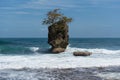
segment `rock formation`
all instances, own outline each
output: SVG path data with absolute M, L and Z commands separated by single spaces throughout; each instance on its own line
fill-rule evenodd
M 61 9 L 55 9 L 53 10 L 48 12 L 47 15 L 47 19 L 46 17 L 43 21 L 43 24 L 48 25 L 48 42 L 51 46 L 51 51 L 55 53 L 57 53 L 64 52 L 68 44 L 68 37 L 69 39 L 68 32 L 68 25 L 66 25 L 72 21 L 72 18 L 67 17 L 65 16 L 60 12 L 58 11 Z
M 48 43 L 52 46 L 51 49 L 52 52 L 57 53 L 64 52 L 68 44 L 68 37 L 69 39 L 68 32 L 68 25 L 66 23 L 62 22 L 58 22 L 54 24 L 52 24 L 52 25 L 48 27 Z
M 76 56 L 89 56 L 93 53 L 89 52 L 73 52 L 73 55 Z

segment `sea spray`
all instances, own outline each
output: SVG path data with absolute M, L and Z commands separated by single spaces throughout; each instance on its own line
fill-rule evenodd
M 103 54 L 120 54 L 120 50 L 111 50 L 99 48 L 92 49 L 88 48 L 89 49 L 85 48 L 80 48 L 72 47 L 68 46 L 66 50 L 66 52 L 72 53 L 76 51 L 87 51 L 92 53 Z
M 103 54 L 99 53 L 100 54 L 94 54 L 88 57 L 76 57 L 72 55 L 72 51 L 68 52 L 64 52 L 60 54 L 45 54 L 41 53 L 29 55 L 2 55 L 0 57 L 0 69 L 10 69 L 8 68 L 16 69 L 16 68 L 18 69 L 26 67 L 29 68 L 69 68 L 84 67 L 97 67 L 104 66 L 102 67 L 107 66 L 113 66 L 117 65 L 116 66 L 120 65 L 119 60 L 120 62 L 120 56 L 118 56 L 116 52 L 116 54 L 110 54 L 108 55 L 110 56 L 106 56 L 109 54 Z
M 37 52 L 39 49 L 39 47 L 29 47 L 30 50 L 34 52 Z

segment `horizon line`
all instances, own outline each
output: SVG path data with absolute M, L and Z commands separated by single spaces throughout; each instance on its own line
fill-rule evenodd
M 17 39 L 24 38 L 49 38 L 47 37 L 0 37 L 0 39 L 5 38 L 17 38 L 15 39 L 19 38 Z M 120 38 L 120 37 L 68 37 L 71 38 Z

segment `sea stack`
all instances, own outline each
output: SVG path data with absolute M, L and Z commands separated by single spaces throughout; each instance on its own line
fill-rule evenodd
M 55 9 L 53 10 L 48 12 L 47 16 L 48 17 L 43 20 L 43 24 L 48 25 L 48 42 L 51 46 L 51 52 L 56 53 L 64 52 L 66 48 L 69 43 L 68 40 L 69 42 L 68 27 L 68 22 L 69 24 L 72 20 L 72 18 L 69 18 L 65 16 L 60 12 L 58 11 L 61 9 Z
M 48 42 L 51 46 L 51 50 L 53 53 L 57 53 L 64 52 L 69 42 L 68 43 L 69 39 L 68 30 L 68 25 L 66 23 L 59 21 L 61 22 L 58 22 L 48 27 Z

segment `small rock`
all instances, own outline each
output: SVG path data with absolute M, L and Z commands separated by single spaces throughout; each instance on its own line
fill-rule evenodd
M 73 55 L 76 56 L 89 56 L 93 53 L 89 52 L 73 52 Z

